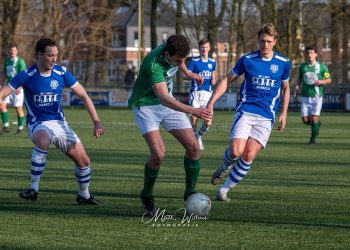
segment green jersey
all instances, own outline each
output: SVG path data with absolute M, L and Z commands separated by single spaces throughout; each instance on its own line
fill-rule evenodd
M 133 91 L 128 101 L 128 106 L 132 108 L 137 107 L 157 105 L 161 103 L 160 102 L 155 93 L 152 87 L 155 84 L 162 82 L 166 82 L 168 89 L 169 95 L 172 96 L 173 86 L 173 77 L 177 71 L 179 67 L 175 67 L 168 63 L 164 57 L 163 54 L 165 48 L 165 44 L 163 44 L 153 50 L 144 58 L 140 67 L 138 75 L 134 85 Z
M 21 71 L 26 69 L 26 65 L 24 59 L 19 57 L 17 57 L 13 59 L 9 58 L 6 58 L 4 64 L 4 71 L 6 76 L 7 82 L 10 82 L 11 79 Z
M 308 63 L 304 63 L 300 65 L 299 72 L 299 76 L 302 83 L 301 96 L 306 97 L 322 97 L 324 92 L 323 90 L 323 86 L 315 86 L 314 83 L 316 79 L 319 80 L 326 79 L 330 78 L 330 74 L 325 64 L 324 64 L 317 62 L 313 65 L 309 65 Z

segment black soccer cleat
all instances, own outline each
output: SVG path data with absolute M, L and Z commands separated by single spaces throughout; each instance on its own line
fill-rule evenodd
M 23 133 L 23 129 L 18 129 L 15 134 L 16 135 L 22 134 Z
M 145 215 L 149 216 L 153 216 L 156 212 L 155 204 L 153 196 L 147 196 L 143 195 L 143 191 L 142 193 L 141 191 L 140 196 L 143 206 L 145 214 Z
M 24 190 L 23 191 L 19 193 L 19 197 L 23 198 L 24 199 L 29 200 L 36 201 L 38 196 L 38 191 L 37 193 L 34 189 L 30 188 L 32 189 Z
M 196 191 L 194 192 L 185 192 L 184 195 L 184 201 L 188 201 L 186 200 L 193 194 L 198 193 Z
M 2 135 L 10 132 L 11 130 L 10 131 L 9 127 L 3 127 L 1 131 L 0 130 L 0 135 Z
M 95 199 L 93 195 L 89 195 L 91 196 L 87 199 L 84 198 L 79 195 L 77 195 L 76 200 L 78 204 L 85 205 L 103 205 L 103 202 L 99 201 L 100 200 Z
M 310 138 L 310 140 L 308 144 L 311 145 L 317 144 L 316 143 L 316 139 L 314 138 Z

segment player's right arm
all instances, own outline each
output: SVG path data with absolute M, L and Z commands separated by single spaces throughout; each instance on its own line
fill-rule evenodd
M 235 76 L 232 72 L 232 71 L 228 73 L 226 77 L 225 77 L 218 83 L 216 88 L 211 97 L 206 107 L 212 111 L 215 103 L 226 91 L 227 89 L 231 84 L 233 82 L 239 77 L 237 76 Z
M 201 118 L 205 120 L 210 120 L 212 117 L 211 111 L 205 108 L 195 108 L 184 104 L 169 96 L 169 94 L 166 82 L 161 82 L 152 85 L 153 89 L 159 100 L 161 104 L 175 110 L 189 114 Z

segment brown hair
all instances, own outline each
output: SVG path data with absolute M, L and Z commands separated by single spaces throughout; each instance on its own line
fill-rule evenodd
M 260 38 L 260 36 L 266 34 L 275 38 L 276 39 L 278 35 L 278 34 L 273 24 L 272 23 L 269 23 L 265 24 L 259 29 L 258 34 L 258 38 Z

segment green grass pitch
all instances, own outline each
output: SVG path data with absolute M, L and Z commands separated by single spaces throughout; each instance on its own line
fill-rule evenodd
M 217 187 L 210 185 L 211 175 L 221 161 L 223 153 L 228 143 L 228 135 L 233 115 L 231 111 L 216 111 L 212 129 L 203 138 L 205 149 L 201 155 L 201 172 L 198 189 L 212 199 L 212 208 L 208 220 L 194 220 L 183 223 L 177 211 L 185 206 L 182 199 L 184 187 L 183 149 L 175 139 L 163 131 L 167 154 L 155 186 L 156 204 L 169 216 L 155 221 L 142 220 L 142 210 L 139 194 L 143 184 L 143 170 L 149 151 L 135 124 L 131 110 L 109 109 L 98 109 L 106 134 L 100 139 L 92 138 L 92 128 L 87 112 L 79 108 L 65 108 L 67 120 L 82 140 L 92 161 L 92 178 L 90 191 L 106 204 L 99 207 L 89 207 L 76 205 L 75 199 L 77 186 L 73 172 L 73 163 L 55 147 L 50 148 L 37 202 L 30 202 L 20 199 L 18 193 L 29 185 L 30 161 L 32 145 L 26 134 L 14 135 L 16 128 L 13 124 L 12 132 L 0 137 L 0 249 L 182 249 L 350 249 L 350 113 L 325 113 L 321 114 L 322 128 L 316 145 L 307 145 L 311 129 L 302 124 L 298 113 L 290 113 L 286 130 L 281 133 L 273 131 L 266 149 L 258 155 L 250 171 L 245 178 L 230 195 L 232 202 L 227 204 L 214 201 Z M 12 107 L 9 119 L 15 120 Z

